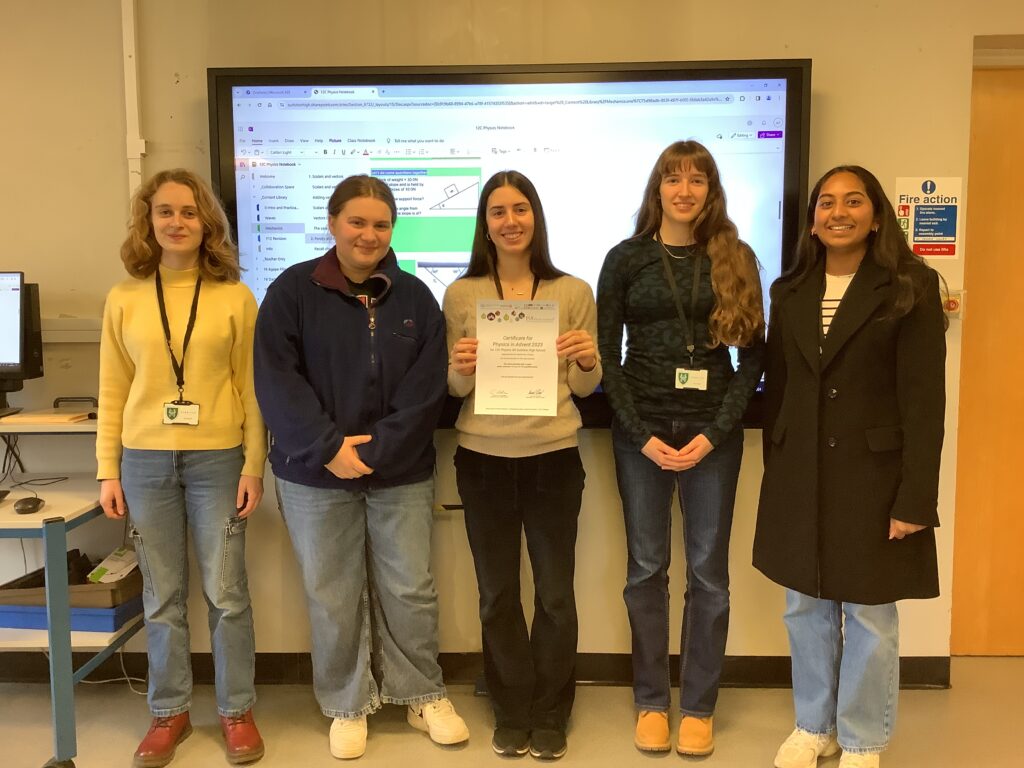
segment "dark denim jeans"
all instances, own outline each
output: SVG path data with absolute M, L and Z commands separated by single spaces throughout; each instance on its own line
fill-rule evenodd
M 729 618 L 729 543 L 737 482 L 743 447 L 742 429 L 737 429 L 692 469 L 679 472 L 663 471 L 632 445 L 616 429 L 612 429 L 618 486 L 623 506 L 628 549 L 627 583 L 623 594 L 631 623 L 634 700 L 639 710 L 668 711 L 670 703 L 668 569 L 671 557 L 671 503 L 674 489 L 678 488 L 682 512 L 684 548 L 687 562 L 680 658 L 680 709 L 683 714 L 706 717 L 714 713 L 726 643 Z M 678 449 L 704 429 L 704 424 L 675 421 L 654 432 L 656 436 Z
M 465 509 L 466 526 L 478 581 L 485 675 L 498 726 L 526 729 L 543 728 L 565 729 L 575 696 L 575 663 L 578 627 L 573 583 L 577 526 L 585 475 L 576 447 L 528 457 L 509 458 L 486 455 L 459 447 L 455 456 L 457 486 Z M 532 627 L 528 633 L 520 598 L 520 550 L 524 530 L 535 584 L 534 617 Z

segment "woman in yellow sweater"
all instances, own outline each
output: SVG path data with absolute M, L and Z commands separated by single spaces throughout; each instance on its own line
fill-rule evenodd
M 143 577 L 149 668 L 148 700 L 154 719 L 134 758 L 135 768 L 156 768 L 172 761 L 176 745 L 190 734 L 191 673 L 186 601 L 188 593 L 187 534 L 191 530 L 208 609 L 216 676 L 216 699 L 230 762 L 252 762 L 263 756 L 264 745 L 250 713 L 255 699 L 253 621 L 244 560 L 245 521 L 263 496 L 262 476 L 266 457 L 265 428 L 255 399 L 252 376 L 252 345 L 257 306 L 251 291 L 239 281 L 240 268 L 223 209 L 206 183 L 189 171 L 178 169 L 160 172 L 140 188 L 132 200 L 128 234 L 120 253 L 130 277 L 110 290 L 105 306 L 100 354 L 100 389 L 97 454 L 101 504 L 107 517 L 122 518 L 130 512 L 132 537 Z

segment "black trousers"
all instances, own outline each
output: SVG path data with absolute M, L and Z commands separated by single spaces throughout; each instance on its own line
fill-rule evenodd
M 479 587 L 485 675 L 498 726 L 526 729 L 544 728 L 565 729 L 575 696 L 575 663 L 578 629 L 574 591 L 575 543 L 585 475 L 577 447 L 527 457 L 509 458 L 486 455 L 459 447 L 455 455 L 456 480 L 465 511 L 465 521 Z M 522 534 L 524 530 L 535 584 L 534 618 L 531 629 L 527 630 L 520 594 L 520 558 Z

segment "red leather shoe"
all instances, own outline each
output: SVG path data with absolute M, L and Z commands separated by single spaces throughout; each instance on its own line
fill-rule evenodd
M 230 763 L 235 764 L 249 763 L 257 761 L 264 756 L 264 743 L 256 726 L 250 709 L 241 715 L 233 716 L 220 716 L 221 725 L 227 748 L 227 758 Z
M 134 768 L 161 768 L 171 762 L 175 755 L 176 746 L 189 736 L 192 732 L 188 711 L 169 717 L 154 717 L 148 732 L 141 742 L 134 755 L 133 764 Z

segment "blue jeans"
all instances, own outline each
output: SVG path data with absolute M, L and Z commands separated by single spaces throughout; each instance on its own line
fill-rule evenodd
M 446 696 L 438 661 L 438 604 L 429 562 L 434 498 L 432 477 L 416 483 L 357 491 L 311 487 L 280 479 L 276 481 L 278 500 L 302 573 L 311 627 L 314 692 L 325 716 L 350 719 L 373 713 L 384 703 L 417 704 Z M 381 680 L 380 689 L 371 670 L 371 658 Z
M 792 660 L 793 692 L 797 727 L 815 734 L 835 733 L 844 751 L 855 753 L 879 753 L 888 745 L 896 721 L 899 676 L 898 615 L 895 603 L 866 605 L 819 599 L 787 589 L 785 621 L 789 635 Z
M 236 501 L 243 456 L 241 446 L 229 449 L 176 451 L 123 449 L 121 468 L 121 481 L 132 524 L 132 535 L 144 583 L 143 600 L 147 633 L 149 670 L 148 703 L 154 716 L 171 716 L 187 711 L 191 705 L 192 679 L 186 602 L 188 594 L 187 534 L 190 529 L 206 602 L 214 661 L 217 706 L 221 715 L 230 716 L 248 712 L 255 700 L 254 678 L 255 652 L 252 612 L 245 566 L 245 520 L 237 518 Z
M 577 447 L 530 456 L 511 458 L 483 454 L 459 447 L 455 455 L 457 485 L 465 510 L 465 522 L 478 582 L 485 675 L 497 726 L 529 730 L 539 728 L 564 730 L 574 702 L 578 624 L 574 591 L 575 547 L 585 474 Z M 535 587 L 533 623 L 528 632 L 520 597 L 521 541 L 525 533 Z
M 612 434 L 618 485 L 623 507 L 628 551 L 627 581 L 624 594 L 631 627 L 634 700 L 638 710 L 667 711 L 670 707 L 668 570 L 671 557 L 671 506 L 673 491 L 678 490 L 682 512 L 684 548 L 687 562 L 680 658 L 680 711 L 687 716 L 707 717 L 714 713 L 725 650 L 729 619 L 729 545 L 735 496 L 743 445 L 742 429 L 735 430 L 692 469 L 676 472 L 661 470 L 614 428 Z M 695 437 L 706 425 L 675 420 L 653 434 L 678 449 Z

